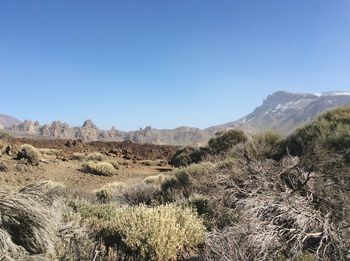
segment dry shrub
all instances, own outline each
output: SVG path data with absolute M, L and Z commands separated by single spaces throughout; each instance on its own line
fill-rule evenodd
M 159 174 L 157 175 L 153 175 L 145 178 L 144 181 L 144 182 L 148 184 L 161 185 L 167 178 L 167 176 L 163 174 Z
M 61 152 L 61 150 L 53 149 L 43 148 L 42 148 L 38 149 L 38 150 L 41 155 L 45 155 L 56 156 L 60 154 Z
M 101 153 L 97 152 L 93 152 L 95 153 L 88 154 L 85 159 L 87 161 L 105 161 L 106 157 L 106 156 Z
M 103 203 L 113 202 L 119 205 L 123 205 L 136 206 L 142 204 L 151 205 L 156 204 L 159 200 L 159 186 L 153 184 L 149 184 L 142 182 L 136 182 L 131 184 L 127 184 L 119 182 L 108 184 L 100 189 L 94 191 L 99 201 Z
M 114 196 L 115 191 L 118 191 L 122 189 L 126 186 L 126 184 L 122 182 L 112 182 L 114 183 L 109 183 L 98 189 L 94 190 L 93 191 L 100 203 L 108 203 L 112 200 L 113 194 Z
M 109 160 L 108 162 L 109 164 L 110 162 L 111 166 L 112 164 L 115 169 L 119 169 L 119 165 L 118 162 L 111 160 Z
M 95 242 L 90 236 L 90 227 L 84 221 L 79 214 L 70 207 L 69 208 L 69 204 L 64 204 L 61 209 L 62 215 L 63 226 L 60 227 L 59 233 L 60 241 L 56 248 L 56 254 L 57 260 L 65 261 L 72 260 L 93 260 L 94 256 L 98 247 L 98 242 Z
M 203 162 L 198 164 L 192 164 L 189 166 L 184 168 L 176 169 L 171 176 L 167 177 L 161 184 L 161 194 L 162 202 L 166 203 L 173 202 L 180 199 L 189 197 L 191 194 L 197 192 L 193 181 L 206 179 L 205 174 L 209 171 L 214 168 L 213 164 L 209 162 Z
M 27 186 L 17 192 L 11 193 L 0 193 L 0 256 L 6 256 L 14 258 L 20 258 L 25 254 L 36 255 L 54 253 L 57 240 L 58 224 L 61 218 L 59 209 L 61 203 L 55 200 L 55 195 L 60 188 L 56 183 L 48 182 L 39 182 L 39 183 Z
M 194 248 L 199 244 L 203 242 L 205 229 L 202 222 L 192 210 L 172 205 L 166 205 L 150 208 L 145 206 L 116 208 L 114 205 L 93 205 L 83 204 L 76 207 L 83 217 L 90 221 L 97 233 L 97 237 L 102 238 L 107 246 L 113 247 L 118 250 L 120 259 L 125 260 L 174 260 L 182 251 Z
M 294 260 L 306 251 L 321 260 L 345 260 L 350 244 L 348 240 L 350 233 L 349 229 L 350 225 L 349 215 L 350 209 L 348 203 L 350 198 L 348 186 L 349 182 L 347 175 L 348 171 L 342 161 L 336 163 L 338 159 L 326 153 L 324 158 L 317 158 L 318 166 L 318 171 L 305 169 L 305 162 L 296 157 L 287 157 L 279 161 L 246 159 L 236 163 L 236 169 L 225 172 L 217 172 L 216 176 L 219 189 L 210 196 L 221 198 L 225 205 L 233 209 L 237 213 L 238 219 L 236 223 L 220 231 L 215 231 L 208 237 L 205 260 L 227 260 L 227 256 L 234 260 L 277 260 L 281 257 Z
M 117 171 L 111 163 L 107 162 L 87 162 L 82 165 L 82 169 L 84 172 L 96 175 L 107 176 L 112 176 L 118 173 L 117 172 Z
M 154 161 L 150 160 L 145 160 L 141 161 L 141 164 L 147 166 L 151 166 L 156 164 Z
M 80 153 L 76 152 L 78 153 L 73 153 L 71 158 L 74 160 L 80 161 L 84 161 L 85 160 L 87 155 L 84 153 Z
M 40 155 L 37 149 L 31 145 L 27 144 L 26 144 L 19 146 L 19 150 L 17 154 L 17 159 L 19 160 L 23 159 L 27 161 L 32 165 L 36 165 L 35 166 L 39 165 L 40 157 Z

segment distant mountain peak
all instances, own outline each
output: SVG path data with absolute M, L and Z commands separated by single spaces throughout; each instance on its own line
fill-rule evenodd
M 264 98 L 263 104 L 255 108 L 253 112 L 247 115 L 239 120 L 216 126 L 210 128 L 211 132 L 230 129 L 237 128 L 253 133 L 270 130 L 286 134 L 289 133 L 302 124 L 306 123 L 314 118 L 321 113 L 332 108 L 343 105 L 350 105 L 350 92 L 344 92 L 340 91 L 336 92 L 314 93 L 295 93 L 283 91 L 279 91 L 267 96 L 265 100 Z

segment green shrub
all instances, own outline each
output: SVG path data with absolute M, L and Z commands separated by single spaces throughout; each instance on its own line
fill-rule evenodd
M 152 208 L 142 206 L 117 208 L 112 205 L 93 205 L 83 204 L 75 207 L 83 218 L 88 220 L 96 231 L 97 237 L 102 239 L 107 247 L 114 247 L 124 254 L 126 259 L 130 258 L 134 260 L 175 260 L 178 255 L 186 249 L 191 249 L 203 242 L 204 238 L 205 229 L 202 222 L 195 213 L 190 209 L 172 205 L 164 205 Z
M 179 149 L 178 149 L 171 159 L 170 160 L 170 164 L 176 167 L 184 167 L 189 165 L 193 163 L 197 163 L 200 162 L 205 154 L 205 150 L 203 149 L 191 147 L 184 147 Z
M 247 138 L 243 131 L 237 130 L 230 130 L 220 135 L 209 140 L 208 145 L 210 150 L 213 154 L 218 155 L 224 153 L 225 153 L 235 145 L 239 143 L 247 142 Z
M 117 172 L 113 165 L 111 163 L 107 162 L 87 162 L 82 165 L 82 170 L 87 173 L 104 176 L 111 176 L 117 174 Z
M 349 148 L 350 144 L 350 107 L 340 107 L 323 114 L 311 123 L 303 127 L 298 129 L 286 139 L 283 145 L 286 149 L 285 153 L 289 153 L 293 155 L 302 156 L 310 153 L 314 153 L 321 149 L 324 149 L 344 156 L 349 162 L 350 154 Z
M 26 144 L 19 146 L 19 150 L 17 154 L 17 159 L 19 160 L 23 159 L 27 161 L 32 165 L 39 165 L 40 157 L 39 153 L 37 149 L 31 145 L 27 144 Z
M 189 175 L 185 170 L 181 170 L 177 172 L 176 172 L 174 177 L 172 178 L 167 179 L 162 183 L 161 188 L 161 189 L 163 192 L 176 190 L 187 190 L 187 187 L 190 183 L 189 179 Z
M 283 150 L 282 149 L 282 143 L 283 139 L 279 134 L 271 132 L 267 132 L 254 136 L 252 140 L 246 144 L 245 148 L 247 153 L 252 157 L 256 159 L 274 159 L 278 158 L 281 154 Z

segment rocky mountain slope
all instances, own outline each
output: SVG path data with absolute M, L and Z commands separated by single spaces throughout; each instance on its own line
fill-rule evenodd
M 252 134 L 264 131 L 271 130 L 285 134 L 289 133 L 299 126 L 308 122 L 314 118 L 320 113 L 338 106 L 345 105 L 350 105 L 350 92 L 333 92 L 317 94 L 292 93 L 280 91 L 268 96 L 264 101 L 262 105 L 257 107 L 253 112 L 238 120 L 224 124 L 210 127 L 204 130 L 196 128 L 186 127 L 181 127 L 174 129 L 167 129 L 161 130 L 150 127 L 134 131 L 126 132 L 120 131 L 114 128 L 107 130 L 101 130 L 90 120 L 86 120 L 81 127 L 72 127 L 65 123 L 58 121 L 48 124 L 41 125 L 37 122 L 27 120 L 12 127 L 6 124 L 6 129 L 14 135 L 21 137 L 38 137 L 51 138 L 80 139 L 84 141 L 131 141 L 137 143 L 164 144 L 175 145 L 203 145 L 218 132 L 236 128 L 241 129 Z
M 268 96 L 264 101 L 262 105 L 257 107 L 253 112 L 238 120 L 221 125 L 211 127 L 205 130 L 212 132 L 216 132 L 236 128 L 244 130 L 251 133 L 254 133 L 271 130 L 285 134 L 291 133 L 296 128 L 308 122 L 324 111 L 326 111 L 338 106 L 346 105 L 350 105 L 350 92 L 329 92 L 321 94 L 289 93 L 288 92 L 280 91 Z
M 11 116 L 6 115 L 4 114 L 0 114 L 0 129 L 2 129 L 6 127 L 10 127 L 14 125 L 20 124 L 20 121 L 17 119 Z

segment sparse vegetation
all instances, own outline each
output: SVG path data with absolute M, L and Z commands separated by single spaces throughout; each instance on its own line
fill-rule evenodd
M 254 260 L 326 260 L 347 260 L 350 247 L 350 205 L 349 172 L 350 108 L 343 107 L 323 114 L 313 122 L 301 128 L 285 139 L 271 132 L 247 138 L 235 132 L 236 141 L 224 138 L 217 140 L 204 150 L 212 149 L 213 157 L 201 158 L 201 162 L 176 169 L 170 173 L 151 176 L 129 182 L 114 182 L 94 191 L 97 198 L 81 197 L 71 199 L 66 193 L 54 193 L 58 186 L 49 182 L 36 184 L 15 192 L 0 189 L 0 256 L 10 253 L 9 258 L 22 260 L 31 255 L 60 260 L 137 260 Z M 117 169 L 107 161 L 90 161 L 83 164 L 84 171 L 98 175 L 114 175 Z M 192 149 L 188 149 L 182 156 L 191 160 Z M 29 150 L 34 148 L 26 145 L 22 149 Z M 91 233 L 79 232 L 83 228 Z

